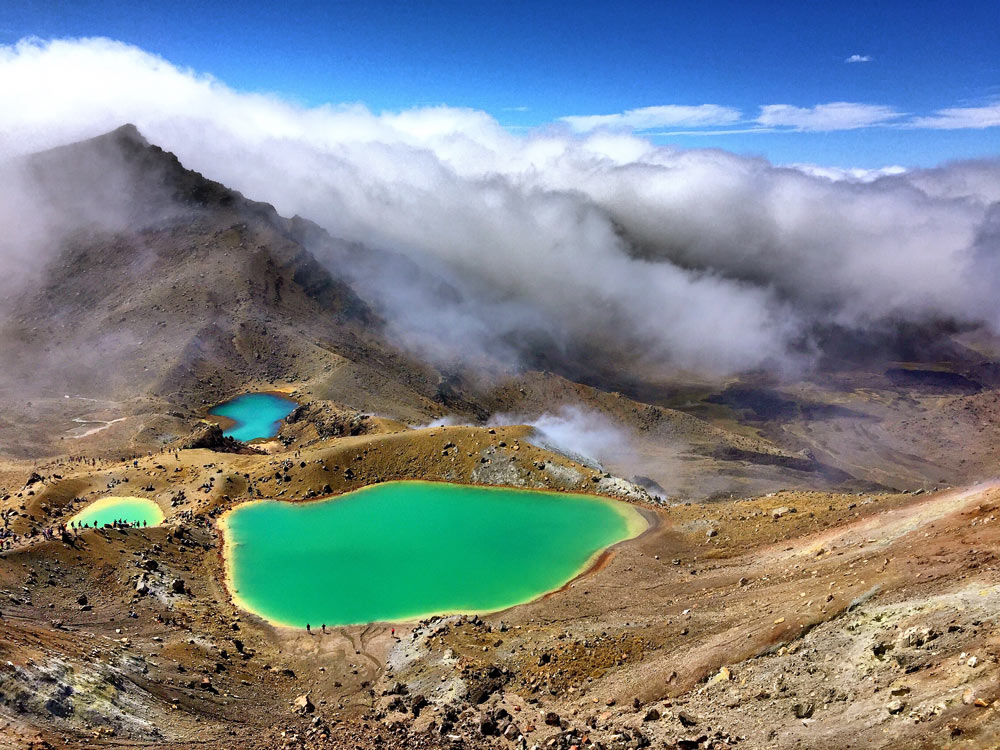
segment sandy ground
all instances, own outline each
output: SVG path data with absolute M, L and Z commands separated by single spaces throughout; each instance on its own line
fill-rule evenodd
M 385 424 L 370 434 L 264 443 L 265 454 L 245 455 L 181 448 L 123 462 L 51 462 L 41 479 L 24 488 L 28 467 L 14 464 L 3 474 L 9 527 L 19 534 L 66 519 L 94 498 L 114 493 L 151 497 L 167 515 L 157 529 L 88 531 L 66 542 L 30 538 L 0 556 L 0 711 L 3 742 L 14 747 L 130 746 L 363 747 L 541 746 L 667 747 L 848 747 L 989 746 L 995 737 L 997 606 L 1000 602 L 995 514 L 1000 492 L 992 482 L 935 493 L 786 491 L 703 504 L 654 502 L 636 487 L 525 442 L 525 428 L 448 427 L 407 430 Z M 655 521 L 646 533 L 611 550 L 586 574 L 548 597 L 485 617 L 434 618 L 417 624 L 337 628 L 326 634 L 273 627 L 235 606 L 226 592 L 218 516 L 242 499 L 261 495 L 300 500 L 343 492 L 368 483 L 411 477 L 592 492 L 623 496 Z M 293 701 L 303 696 L 312 710 L 296 712 Z

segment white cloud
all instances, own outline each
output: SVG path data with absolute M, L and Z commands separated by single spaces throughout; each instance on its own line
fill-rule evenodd
M 882 177 L 900 175 L 908 172 L 905 167 L 897 165 L 891 165 L 878 168 L 842 168 L 803 163 L 787 164 L 789 168 L 796 169 L 812 176 L 825 178 L 834 181 L 842 181 L 866 183 L 871 182 Z
M 537 416 L 518 414 L 494 414 L 487 423 L 492 426 L 521 425 L 530 425 L 535 428 L 528 441 L 543 448 L 561 453 L 584 463 L 600 467 L 602 462 L 614 456 L 619 456 L 628 451 L 630 441 L 629 434 L 602 412 L 575 405 L 565 405 L 553 413 L 547 412 Z
M 242 93 L 129 45 L 99 39 L 0 46 L 0 158 L 78 140 L 133 121 L 150 141 L 176 154 L 185 165 L 277 208 L 282 214 L 307 216 L 339 237 L 402 254 L 415 263 L 405 269 L 363 268 L 327 257 L 335 273 L 352 275 L 359 292 L 377 305 L 400 342 L 445 356 L 487 356 L 514 363 L 520 342 L 531 341 L 530 352 L 581 361 L 580 351 L 616 369 L 655 373 L 668 368 L 718 375 L 751 368 L 793 366 L 807 356 L 814 326 L 831 322 L 864 329 L 886 320 L 919 322 L 936 318 L 1000 326 L 1000 301 L 991 285 L 997 277 L 993 235 L 984 230 L 990 203 L 1000 200 L 1000 163 L 985 161 L 889 176 L 870 182 L 822 177 L 717 150 L 684 150 L 656 146 L 644 137 L 603 129 L 579 137 L 555 128 L 516 137 L 485 112 L 439 106 L 377 115 L 358 105 L 305 108 L 272 96 Z M 811 129 L 898 118 L 891 109 L 842 104 L 767 110 L 776 126 Z M 0 184 L 0 215 L 10 205 L 10 226 L 25 216 L 45 216 L 11 193 L 10 184 Z M 455 295 L 415 274 L 414 269 L 446 279 Z M 0 251 L 0 275 L 12 260 Z
M 1000 126 L 1000 101 L 989 105 L 974 107 L 957 107 L 938 110 L 929 116 L 915 118 L 907 124 L 909 127 L 947 130 L 956 129 L 979 129 Z
M 738 122 L 741 118 L 741 113 L 738 109 L 712 104 L 700 105 L 663 105 L 632 109 L 617 114 L 568 116 L 559 118 L 577 132 L 589 132 L 600 128 L 625 129 L 640 131 L 664 127 L 699 127 L 728 125 Z
M 873 61 L 874 58 L 869 55 L 853 54 L 844 60 L 845 63 L 865 63 Z
M 772 127 L 786 127 L 802 131 L 828 131 L 856 129 L 889 123 L 905 115 L 888 106 L 846 102 L 832 102 L 809 107 L 800 107 L 784 104 L 765 105 L 761 107 L 757 122 L 762 125 Z
M 643 131 L 642 135 L 646 137 L 662 136 L 666 137 L 681 136 L 713 136 L 778 132 L 779 129 L 767 127 L 741 127 L 743 128 L 724 129 L 694 130 Z

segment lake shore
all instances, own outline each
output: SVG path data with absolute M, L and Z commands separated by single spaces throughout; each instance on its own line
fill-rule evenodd
M 484 491 L 548 496 L 566 499 L 575 497 L 588 502 L 598 502 L 618 515 L 625 525 L 623 537 L 595 551 L 560 583 L 536 592 L 524 599 L 494 607 L 478 608 L 449 607 L 441 609 L 417 609 L 395 617 L 366 621 L 334 623 L 338 626 L 358 625 L 376 622 L 399 624 L 413 623 L 429 617 L 460 614 L 471 615 L 493 614 L 548 597 L 558 593 L 582 578 L 600 571 L 620 546 L 640 536 L 658 524 L 658 516 L 652 512 L 645 513 L 633 505 L 598 495 L 541 490 L 485 486 L 417 480 L 403 480 L 371 485 L 333 496 L 293 503 L 300 506 L 343 501 L 356 498 L 363 493 L 395 485 L 444 485 Z M 262 612 L 246 599 L 236 584 L 234 572 L 236 565 L 234 557 L 236 547 L 231 522 L 233 514 L 250 506 L 271 502 L 289 502 L 280 500 L 258 499 L 241 503 L 229 509 L 215 520 L 223 542 L 221 552 L 224 570 L 223 583 L 233 601 L 238 607 L 276 627 L 302 629 L 302 625 Z

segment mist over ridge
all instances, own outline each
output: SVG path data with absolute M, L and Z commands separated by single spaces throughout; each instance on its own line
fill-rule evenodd
M 7 160 L 134 123 L 150 142 L 176 154 L 184 165 L 275 208 L 284 216 L 301 215 L 349 242 L 398 254 L 413 265 L 372 262 L 337 267 L 386 318 L 396 341 L 437 361 L 476 356 L 532 366 L 602 356 L 625 371 L 683 371 L 717 377 L 755 368 L 791 373 L 810 366 L 824 346 L 823 332 L 832 328 L 877 333 L 924 325 L 1000 328 L 1000 301 L 996 296 L 1000 160 L 983 160 L 886 175 L 842 174 L 808 168 L 785 168 L 718 150 L 683 150 L 658 146 L 633 135 L 601 130 L 583 137 L 557 126 L 514 136 L 484 112 L 443 106 L 377 115 L 358 105 L 306 109 L 271 95 L 239 93 L 216 81 L 119 42 L 92 40 L 23 43 L 0 50 L 0 159 Z M 2 245 L 4 265 L 22 263 L 27 244 L 48 230 L 44 205 L 11 182 L 4 185 L 0 211 L 31 218 L 37 227 Z M 315 249 L 319 259 L 333 266 L 342 259 Z

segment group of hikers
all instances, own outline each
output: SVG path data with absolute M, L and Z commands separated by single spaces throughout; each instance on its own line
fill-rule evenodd
M 0 530 L 0 550 L 10 550 L 21 540 L 21 536 L 6 528 Z
M 99 528 L 97 523 L 90 524 L 71 520 L 68 524 L 59 524 L 55 526 L 44 527 L 40 530 L 30 530 L 24 534 L 20 535 L 7 528 L 0 529 L 0 551 L 9 551 L 19 544 L 40 534 L 45 540 L 62 539 L 67 542 L 70 536 L 74 538 L 78 535 L 81 529 L 94 528 Z M 123 519 L 117 519 L 103 525 L 103 527 L 120 529 L 131 528 L 143 528 L 148 526 L 147 521 L 127 521 Z
M 103 524 L 105 528 L 109 527 L 114 528 L 140 528 L 149 526 L 146 521 L 127 521 L 123 519 L 115 519 L 114 521 Z M 81 523 L 70 521 L 70 528 L 75 531 L 88 528 L 99 528 L 96 522 L 91 525 L 87 523 Z
M 324 635 L 327 631 L 327 630 L 325 623 L 321 625 L 321 630 Z M 306 630 L 311 633 L 311 626 L 308 622 L 306 625 Z
M 44 539 L 49 540 L 65 537 L 68 533 L 66 524 L 60 524 L 53 527 L 45 527 L 41 529 L 32 529 L 20 535 L 7 528 L 0 530 L 0 550 L 4 551 L 12 549 L 20 542 L 28 540 L 36 536 L 41 535 Z
M 93 467 L 104 465 L 131 462 L 137 467 L 139 459 L 151 457 L 155 454 L 152 450 L 144 453 L 135 453 L 113 457 L 95 457 L 75 454 L 67 456 L 58 461 L 40 466 L 39 471 L 56 467 L 66 464 L 80 464 Z M 179 460 L 179 452 L 176 448 L 162 447 L 155 453 L 162 454 L 174 453 L 175 459 Z
M 74 455 L 70 455 L 64 460 L 69 463 L 80 464 L 87 466 L 97 466 L 98 459 L 91 457 Z
M 321 626 L 321 631 L 323 634 L 327 633 L 327 627 L 324 622 Z M 306 623 L 306 631 L 310 634 L 312 631 L 310 623 Z M 395 637 L 395 627 L 391 627 L 391 633 L 392 637 Z

